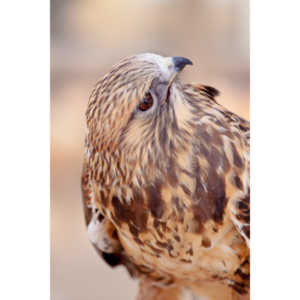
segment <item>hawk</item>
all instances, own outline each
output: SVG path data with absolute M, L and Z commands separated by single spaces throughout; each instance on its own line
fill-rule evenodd
M 214 87 L 198 84 L 182 84 L 177 76 L 185 66 L 193 64 L 189 59 L 181 57 L 166 57 L 147 53 L 126 58 L 112 68 L 96 85 L 90 97 L 86 113 L 86 131 L 82 186 L 83 199 L 88 235 L 90 240 L 103 259 L 111 266 L 124 265 L 132 276 L 139 279 L 138 300 L 163 299 L 249 299 L 250 265 L 249 239 L 250 235 L 249 146 L 249 123 L 220 105 L 215 99 L 219 93 Z

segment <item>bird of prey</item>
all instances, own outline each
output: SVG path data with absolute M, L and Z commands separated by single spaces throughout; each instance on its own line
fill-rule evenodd
M 147 53 L 126 58 L 112 68 L 96 85 L 90 97 L 86 113 L 86 132 L 84 162 L 82 178 L 82 191 L 88 235 L 92 243 L 103 259 L 111 266 L 124 265 L 132 277 L 139 279 L 138 300 L 187 299 L 249 299 L 250 269 L 249 241 L 250 237 L 249 123 L 220 105 L 215 99 L 219 92 L 214 88 L 206 85 L 181 83 L 178 75 L 185 66 L 193 64 L 189 59 L 181 57 L 168 57 Z

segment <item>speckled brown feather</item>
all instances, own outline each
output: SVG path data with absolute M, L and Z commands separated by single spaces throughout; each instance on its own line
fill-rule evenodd
M 94 242 L 99 252 L 110 265 L 124 264 L 132 275 L 149 280 L 154 289 L 175 286 L 187 287 L 199 294 L 196 290 L 201 289 L 200 295 L 206 295 L 202 286 L 207 286 L 207 299 L 226 299 L 211 295 L 210 289 L 224 294 L 224 289 L 228 288 L 228 299 L 247 296 L 249 292 L 249 248 L 247 244 L 250 238 L 249 221 L 249 123 L 226 109 L 216 102 L 217 90 L 203 85 L 181 84 L 176 77 L 168 86 L 167 98 L 160 98 L 162 87 L 165 81 L 161 64 L 164 60 L 145 56 L 136 56 L 125 59 L 111 70 L 96 86 L 90 99 L 87 111 L 87 124 L 86 147 L 82 184 L 86 219 L 90 232 L 95 233 L 95 228 L 103 233 L 98 244 Z M 142 113 L 137 110 L 137 105 L 149 89 L 157 96 L 156 105 L 151 112 Z M 106 254 L 102 249 L 109 249 Z M 94 240 L 99 240 L 99 234 Z

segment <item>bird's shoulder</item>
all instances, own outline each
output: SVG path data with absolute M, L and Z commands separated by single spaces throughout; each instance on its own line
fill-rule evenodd
M 202 185 L 202 191 L 199 195 L 200 200 L 197 207 L 203 211 L 206 208 L 202 205 L 207 202 L 210 206 L 214 205 L 213 212 L 214 210 L 213 219 L 217 222 L 224 219 L 228 214 L 238 231 L 249 244 L 250 236 L 250 168 L 249 164 L 250 132 L 250 125 L 248 121 L 234 113 L 218 103 L 215 98 L 220 93 L 214 88 L 209 86 L 198 84 L 187 84 L 182 88 L 188 96 L 186 99 L 193 105 L 196 116 L 200 119 L 194 118 L 194 136 L 193 140 L 194 146 L 192 157 L 193 163 L 197 162 L 199 167 L 197 176 L 199 185 L 198 191 Z
M 216 112 L 220 112 L 215 116 L 220 119 L 224 119 L 228 125 L 234 126 L 239 129 L 239 131 L 243 132 L 248 135 L 250 131 L 250 122 L 232 112 L 223 106 L 219 104 L 219 103 L 216 99 L 216 97 L 220 96 L 220 91 L 215 88 L 211 86 L 202 84 L 193 83 L 191 84 L 187 84 L 183 85 L 183 90 L 188 96 L 192 96 L 187 98 L 195 105 L 198 101 L 198 105 L 203 109 L 205 106 L 212 108 Z

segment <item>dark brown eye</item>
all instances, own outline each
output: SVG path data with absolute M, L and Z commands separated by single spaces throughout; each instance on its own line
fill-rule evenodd
M 140 111 L 145 111 L 152 107 L 153 103 L 153 99 L 150 93 L 148 91 L 140 103 L 138 107 Z

